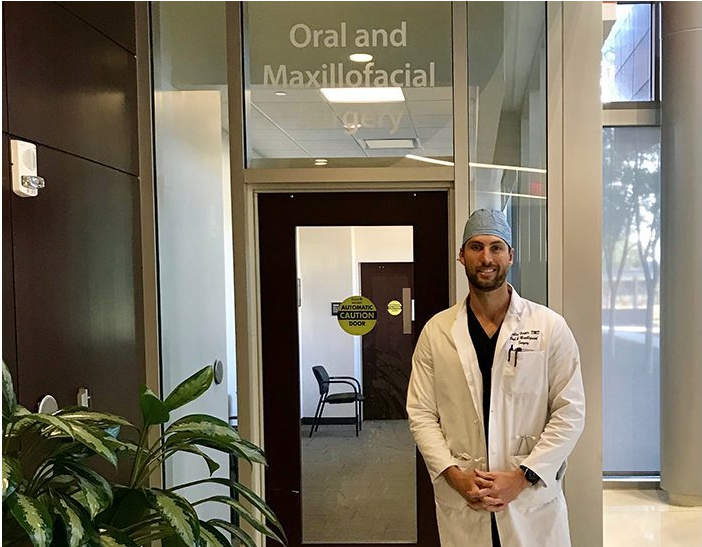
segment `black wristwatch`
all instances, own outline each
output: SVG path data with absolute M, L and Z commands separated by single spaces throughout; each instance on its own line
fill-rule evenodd
M 531 483 L 532 486 L 536 484 L 540 481 L 540 478 L 535 472 L 523 465 L 521 465 L 520 468 L 522 470 L 527 481 Z

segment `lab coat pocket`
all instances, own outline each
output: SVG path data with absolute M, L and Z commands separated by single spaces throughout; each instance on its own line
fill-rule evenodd
M 504 377 L 505 387 L 508 392 L 516 394 L 525 394 L 538 393 L 542 391 L 544 387 L 546 360 L 544 351 L 526 351 L 519 352 L 513 356 L 511 361 L 504 366 Z
M 435 502 L 438 506 L 456 509 L 461 509 L 467 507 L 467 502 L 448 482 L 442 475 L 435 480 L 434 485 Z
M 467 503 L 463 496 L 453 488 L 443 476 L 439 476 L 433 483 L 436 504 L 443 507 L 447 507 L 457 509 L 462 509 L 467 507 Z M 485 457 L 474 458 L 467 454 L 454 455 L 456 464 L 462 471 L 471 472 L 473 468 L 484 469 Z

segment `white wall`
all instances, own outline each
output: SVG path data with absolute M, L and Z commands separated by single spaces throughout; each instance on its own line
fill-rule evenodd
M 323 364 L 330 375 L 354 375 L 354 338 L 341 330 L 335 317 L 331 315 L 331 302 L 340 302 L 354 294 L 351 227 L 302 228 L 297 229 L 297 269 L 301 284 L 301 306 L 299 310 L 301 412 L 301 417 L 313 417 L 319 396 L 318 385 L 312 372 L 312 366 Z M 349 414 L 342 404 L 325 410 L 325 416 L 336 416 Z
M 359 262 L 413 262 L 412 239 L 412 227 L 298 227 L 297 232 L 297 270 L 301 285 L 301 306 L 299 310 L 301 417 L 313 417 L 319 396 L 318 385 L 312 372 L 312 366 L 323 363 L 330 375 L 354 376 L 362 382 L 360 357 L 361 351 L 361 337 L 349 335 L 340 328 L 336 317 L 331 315 L 331 302 L 340 302 L 350 296 L 360 294 Z M 347 404 L 325 407 L 324 417 L 348 416 L 350 411 Z
M 202 367 L 219 359 L 227 365 L 227 302 L 225 253 L 225 230 L 232 227 L 225 225 L 222 158 L 220 93 L 216 91 L 164 91 L 155 94 L 156 130 L 156 158 L 162 361 L 162 393 L 165 397 L 183 380 Z M 225 382 L 212 386 L 205 396 L 171 414 L 172 421 L 185 414 L 206 413 L 226 420 L 228 415 L 226 369 Z M 182 455 L 168 461 L 166 465 L 166 486 L 207 477 L 208 470 L 202 460 L 191 455 Z M 202 507 L 199 511 L 204 518 L 227 518 L 227 510 Z M 219 476 L 229 476 L 228 456 L 214 453 L 213 457 L 221 464 Z M 189 497 L 197 499 L 217 492 L 200 487 L 188 493 Z

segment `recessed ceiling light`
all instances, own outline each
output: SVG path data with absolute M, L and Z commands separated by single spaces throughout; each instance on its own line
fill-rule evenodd
M 373 88 L 359 87 L 357 88 L 321 88 L 320 90 L 329 103 L 374 103 L 397 102 L 405 102 L 405 97 L 400 87 L 375 87 Z
M 369 54 L 365 53 L 354 53 L 349 56 L 349 59 L 354 62 L 364 63 L 373 60 L 373 56 Z
M 415 144 L 413 139 L 365 139 L 366 146 L 370 149 L 386 149 L 409 148 L 414 148 Z
M 277 96 L 285 96 L 288 94 L 284 91 L 276 91 L 274 94 Z

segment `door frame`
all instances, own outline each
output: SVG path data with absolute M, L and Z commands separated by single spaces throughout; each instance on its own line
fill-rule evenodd
M 601 273 L 601 243 L 591 237 L 578 239 L 582 226 L 598 213 L 602 203 L 597 182 L 602 177 L 597 161 L 601 146 L 601 106 L 596 88 L 599 77 L 599 64 L 593 60 L 599 49 L 590 47 L 601 37 L 601 15 L 579 3 L 547 2 L 547 63 L 548 271 L 548 301 L 551 308 L 565 316 L 580 344 L 581 356 L 592 365 L 583 371 L 591 414 L 583 438 L 573 455 L 566 495 L 575 500 L 589 500 L 570 506 L 571 530 L 576 543 L 595 544 L 602 534 L 601 466 L 597 458 L 591 458 L 592 451 L 601 451 L 601 336 L 600 332 L 601 312 L 589 291 L 583 291 L 582 280 L 590 280 L 590 288 Z M 255 443 L 263 440 L 260 370 L 257 255 L 255 195 L 264 191 L 348 190 L 362 188 L 368 190 L 450 188 L 449 233 L 449 270 L 453 299 L 464 297 L 467 287 L 463 270 L 453 259 L 470 208 L 468 115 L 467 2 L 453 2 L 453 49 L 454 167 L 426 167 L 411 170 L 394 168 L 270 170 L 266 174 L 246 167 L 243 22 L 241 2 L 226 3 L 227 42 L 227 76 L 229 101 L 232 210 L 234 226 L 237 370 L 240 432 Z M 242 470 L 241 480 L 260 494 L 264 491 L 264 476 L 261 466 Z M 587 150 L 591 161 L 583 163 L 583 150 Z M 587 68 L 583 85 L 583 65 Z
M 263 439 L 269 461 L 266 498 L 278 515 L 293 546 L 302 545 L 301 510 L 301 478 L 300 459 L 293 454 L 300 454 L 299 377 L 299 355 L 295 227 L 300 226 L 358 226 L 409 225 L 414 227 L 413 235 L 415 291 L 415 327 L 418 333 L 432 315 L 447 307 L 450 299 L 448 246 L 436 245 L 436 241 L 449 241 L 449 194 L 446 190 L 429 192 L 270 193 L 257 198 L 259 266 L 260 353 L 261 394 L 266 400 L 263 426 L 270 434 Z M 423 461 L 417 456 L 417 543 L 411 545 L 426 547 L 438 546 L 432 486 Z

